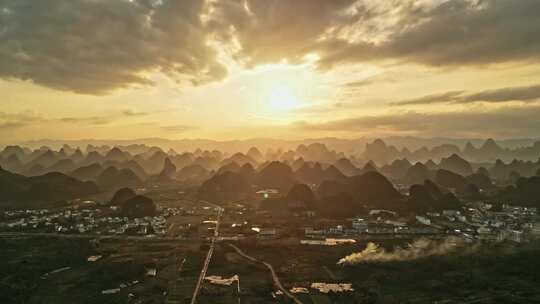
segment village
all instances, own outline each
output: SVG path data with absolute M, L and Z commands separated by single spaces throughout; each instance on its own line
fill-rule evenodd
M 340 238 L 362 239 L 393 238 L 407 238 L 425 236 L 423 237 L 438 238 L 452 235 L 462 237 L 471 242 L 475 240 L 490 241 L 503 241 L 508 240 L 518 243 L 540 237 L 540 219 L 537 214 L 537 208 L 518 207 L 505 204 L 501 211 L 490 211 L 492 205 L 486 203 L 476 202 L 470 204 L 462 210 L 446 210 L 401 218 L 397 213 L 387 210 L 371 210 L 367 216 L 354 218 L 346 223 L 332 227 L 311 227 L 305 228 L 305 237 L 309 239 Z M 305 244 L 319 244 L 310 241 Z
M 402 215 L 390 210 L 372 209 L 366 214 L 343 220 L 322 218 L 311 211 L 294 214 L 292 218 L 275 217 L 267 212 L 255 210 L 245 203 L 234 203 L 225 207 L 221 234 L 217 241 L 232 241 L 254 238 L 260 241 L 283 238 L 298 238 L 303 245 L 333 245 L 361 240 L 429 238 L 439 239 L 449 236 L 458 236 L 470 242 L 477 240 L 484 241 L 509 241 L 520 243 L 540 237 L 540 220 L 537 209 L 504 204 L 496 211 L 492 204 L 481 202 L 470 202 L 461 210 L 446 210 L 421 214 Z M 148 237 L 168 237 L 182 239 L 189 238 L 203 240 L 210 237 L 215 223 L 214 207 L 202 206 L 158 207 L 158 215 L 139 218 L 119 217 L 116 206 L 102 206 L 93 201 L 84 201 L 69 207 L 58 209 L 36 209 L 4 211 L 0 218 L 0 231 L 6 232 L 78 234 L 91 235 L 134 235 Z
M 87 208 L 83 209 L 75 208 L 67 208 L 60 210 L 50 210 L 46 209 L 30 210 L 5 211 L 3 216 L 4 222 L 0 223 L 0 228 L 4 231 L 76 234 L 117 235 L 134 235 L 157 236 L 164 236 L 167 231 L 167 218 L 171 216 L 179 214 L 180 210 L 173 208 L 169 208 L 161 209 L 158 216 L 138 218 L 119 217 L 114 215 L 115 207 L 112 206 L 108 208 Z

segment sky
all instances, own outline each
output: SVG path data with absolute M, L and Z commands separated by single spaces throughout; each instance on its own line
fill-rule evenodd
M 494 138 L 538 138 L 540 131 L 540 1 L 534 0 L 244 0 L 0 0 L 0 143 L 42 139 L 128 139 L 158 137 L 174 139 L 191 138 L 223 139 L 274 138 L 292 139 L 326 137 L 349 138 L 400 135 L 425 137 Z

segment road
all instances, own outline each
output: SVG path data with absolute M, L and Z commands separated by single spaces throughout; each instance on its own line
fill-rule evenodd
M 208 251 L 207 255 L 200 273 L 199 278 L 195 287 L 192 298 L 190 303 L 195 304 L 203 282 L 206 276 L 207 270 L 211 260 L 215 246 L 216 240 L 219 236 L 219 228 L 221 217 L 223 210 L 221 207 L 212 204 L 217 210 L 217 215 L 216 224 L 213 237 L 212 236 L 210 247 Z
M 73 234 L 51 233 L 29 232 L 0 232 L 0 238 L 27 237 L 49 237 L 54 238 L 77 239 L 93 239 L 108 240 L 106 239 L 115 240 L 130 240 L 145 241 L 143 240 L 152 241 L 180 241 L 201 240 L 196 238 L 191 239 L 187 238 L 177 237 L 165 237 L 155 236 L 151 237 L 145 236 L 114 235 L 88 234 Z
M 264 261 L 259 260 L 253 257 L 248 255 L 241 250 L 241 249 L 236 246 L 232 244 L 228 245 L 233 248 L 238 254 L 247 259 L 253 262 L 263 264 L 264 266 L 268 268 L 271 274 L 275 287 L 282 291 L 284 295 L 291 299 L 294 303 L 299 304 L 303 304 L 297 297 L 284 288 L 279 279 L 272 265 Z

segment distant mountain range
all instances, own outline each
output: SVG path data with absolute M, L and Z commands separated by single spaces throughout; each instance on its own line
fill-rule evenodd
M 57 149 L 44 146 L 33 149 L 29 147 L 12 145 L 0 150 L 0 163 L 4 177 L 0 186 L 6 191 L 0 194 L 0 200 L 22 200 L 33 199 L 24 191 L 42 193 L 42 198 L 49 200 L 75 197 L 92 192 L 108 192 L 124 188 L 167 183 L 198 189 L 199 198 L 210 200 L 227 198 L 232 200 L 249 196 L 259 189 L 276 189 L 285 194 L 299 184 L 308 185 L 320 197 L 333 201 L 343 200 L 368 202 L 422 201 L 417 207 L 426 206 L 428 201 L 440 206 L 453 201 L 452 197 L 434 195 L 434 184 L 443 194 L 452 193 L 460 198 L 481 199 L 500 194 L 504 188 L 507 197 L 517 197 L 516 191 L 507 187 L 529 189 L 536 184 L 535 176 L 540 173 L 540 141 L 530 146 L 511 149 L 503 147 L 492 139 L 485 140 L 478 147 L 468 142 L 463 148 L 448 144 L 414 150 L 406 148 L 399 149 L 379 139 L 366 143 L 363 153 L 349 154 L 335 150 L 322 143 L 301 144 L 289 150 L 269 149 L 263 152 L 259 147 L 252 146 L 243 150 L 225 151 L 194 148 L 184 151 L 140 144 L 113 147 L 89 145 L 82 147 L 65 144 Z M 382 193 L 371 193 L 372 189 L 384 189 Z M 91 191 L 82 185 L 97 187 Z M 70 186 L 61 190 L 62 182 Z M 409 194 L 409 199 L 404 199 L 403 194 Z
M 540 156 L 540 141 L 533 142 L 529 145 L 512 148 L 506 148 L 496 142 L 492 139 L 488 139 L 478 146 L 473 145 L 471 142 L 467 142 L 463 148 L 456 145 L 447 143 L 435 146 L 431 148 L 423 147 L 414 150 L 407 147 L 399 149 L 395 146 L 389 145 L 381 139 L 377 139 L 371 143 L 367 143 L 365 150 L 359 158 L 371 160 L 380 164 L 385 164 L 397 159 L 407 159 L 413 161 L 440 160 L 453 154 L 458 155 L 472 162 L 493 162 L 497 160 L 510 161 L 515 159 L 524 160 L 537 160 Z
M 0 153 L 0 164 L 4 169 L 27 176 L 36 176 L 51 172 L 59 172 L 86 181 L 94 181 L 103 188 L 113 188 L 135 186 L 149 180 L 159 181 L 174 180 L 195 184 L 199 184 L 213 175 L 227 170 L 235 172 L 241 169 L 261 171 L 273 161 L 272 169 L 278 161 L 289 166 L 296 180 L 308 184 L 318 184 L 325 180 L 361 174 L 370 171 L 380 172 L 395 182 L 408 184 L 413 181 L 421 181 L 438 169 L 447 170 L 467 177 L 480 168 L 492 178 L 500 182 L 522 176 L 526 177 L 534 175 L 539 168 L 540 142 L 526 147 L 511 149 L 502 147 L 492 139 L 487 139 L 481 146 L 476 147 L 470 143 L 463 148 L 448 144 L 415 150 L 404 148 L 400 150 L 380 139 L 366 144 L 364 152 L 352 155 L 332 150 L 322 143 L 302 144 L 289 151 L 268 150 L 264 153 L 257 147 L 231 153 L 223 151 L 198 149 L 181 152 L 171 149 L 166 152 L 158 146 L 135 145 L 111 147 L 89 145 L 84 148 L 75 147 L 65 144 L 57 150 L 44 146 L 34 149 L 15 145 L 5 147 Z
M 71 140 L 59 140 L 47 139 L 21 142 L 17 144 L 35 149 L 45 145 L 57 150 L 66 144 L 73 147 L 100 146 L 131 146 L 134 150 L 138 146 L 155 146 L 160 147 L 164 150 L 173 149 L 177 151 L 194 151 L 198 148 L 202 150 L 217 150 L 228 153 L 232 153 L 240 151 L 246 151 L 253 146 L 263 151 L 270 149 L 286 151 L 295 149 L 300 145 L 309 145 L 315 143 L 323 144 L 332 150 L 345 153 L 348 155 L 362 153 L 367 143 L 373 142 L 376 138 L 369 138 L 365 137 L 354 139 L 343 139 L 330 137 L 328 138 L 317 138 L 298 140 L 290 140 L 259 138 L 242 140 L 231 140 L 185 139 L 175 140 L 159 138 L 150 138 L 127 140 L 97 140 L 93 139 Z M 386 143 L 400 149 L 418 150 L 424 147 L 431 149 L 437 146 L 446 145 L 452 145 L 464 149 L 468 142 L 477 147 L 482 145 L 486 139 L 474 138 L 469 139 L 463 138 L 424 138 L 409 136 L 392 136 L 382 138 Z M 502 148 L 514 149 L 532 145 L 540 139 L 522 138 L 524 139 L 502 139 L 496 141 Z

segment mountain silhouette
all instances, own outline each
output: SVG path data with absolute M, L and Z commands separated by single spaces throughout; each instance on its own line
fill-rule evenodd
M 98 176 L 104 170 L 103 166 L 98 163 L 96 163 L 89 165 L 80 167 L 72 171 L 69 175 L 82 181 L 95 180 Z
M 394 205 L 402 198 L 401 194 L 397 191 L 389 180 L 381 174 L 375 171 L 371 171 L 363 174 L 346 178 L 342 180 L 324 181 L 319 188 L 317 193 L 321 199 L 330 197 L 334 197 L 344 193 L 348 195 L 358 202 L 359 206 L 371 205 L 380 207 L 385 206 L 390 206 Z
M 349 159 L 345 158 L 341 158 L 334 163 L 335 167 L 341 171 L 344 175 L 350 176 L 357 175 L 361 173 L 361 170 L 355 166 L 354 165 Z
M 122 188 L 115 192 L 115 193 L 109 202 L 110 205 L 120 206 L 121 205 L 126 201 L 136 196 L 136 195 L 135 191 L 130 188 Z
M 199 188 L 198 193 L 199 198 L 217 202 L 221 202 L 224 200 L 237 200 L 248 196 L 253 192 L 251 185 L 242 175 L 236 172 L 227 171 L 217 174 L 213 176 L 202 184 Z
M 159 175 L 162 178 L 172 179 L 175 176 L 176 172 L 176 167 L 168 157 L 164 160 L 163 168 Z
M 51 166 L 45 169 L 49 172 L 56 172 L 67 173 L 75 169 L 76 165 L 73 160 L 69 159 L 61 159 L 55 163 Z
M 157 213 L 157 209 L 156 205 L 153 200 L 145 196 L 139 195 L 138 195 L 126 200 L 120 204 L 120 212 L 121 216 L 124 216 L 130 218 L 140 218 L 150 216 L 155 216 Z
M 53 172 L 37 176 L 27 177 L 4 170 L 0 167 L 0 201 L 11 201 L 15 202 L 20 201 L 25 201 L 48 202 L 73 199 L 88 195 L 98 193 L 98 188 L 94 182 L 83 182 L 58 172 Z
M 105 159 L 111 161 L 115 161 L 119 162 L 126 161 L 130 159 L 131 159 L 131 155 L 127 152 L 125 152 L 121 150 L 117 147 L 116 147 L 112 149 L 105 155 Z
M 295 184 L 288 193 L 286 197 L 290 204 L 295 204 L 295 208 L 304 208 L 313 209 L 315 206 L 316 199 L 314 194 L 312 190 L 307 185 L 303 184 Z
M 462 176 L 458 174 L 448 170 L 441 169 L 435 172 L 435 182 L 440 185 L 444 187 L 449 189 L 453 189 L 457 192 L 464 192 L 469 184 L 469 182 Z
M 264 188 L 271 188 L 280 190 L 283 192 L 288 192 L 296 182 L 294 174 L 291 168 L 285 164 L 277 161 L 272 161 L 259 172 L 256 177 L 256 183 L 259 187 Z
M 450 157 L 442 159 L 439 165 L 440 169 L 448 170 L 461 175 L 469 175 L 473 173 L 472 167 L 469 162 L 462 158 L 456 154 L 452 154 Z
M 194 165 L 190 165 L 183 168 L 177 171 L 176 175 L 176 179 L 182 182 L 189 184 L 199 184 L 206 180 L 211 176 L 211 172 L 204 167 L 195 163 Z
M 436 184 L 429 180 L 425 180 L 424 184 L 416 184 L 411 186 L 409 190 L 409 195 L 407 199 L 406 208 L 409 212 L 420 213 L 437 211 L 439 212 L 446 209 L 458 209 L 462 204 L 452 193 L 445 194 L 440 190 Z
M 120 170 L 112 166 L 107 168 L 96 177 L 96 182 L 100 188 L 105 189 L 117 189 L 127 187 L 133 187 L 142 185 L 142 181 L 137 176 L 134 172 L 129 169 L 120 169 Z
M 263 156 L 261 152 L 255 147 L 251 147 L 248 151 L 246 155 L 251 159 L 257 162 L 259 162 L 263 161 Z

